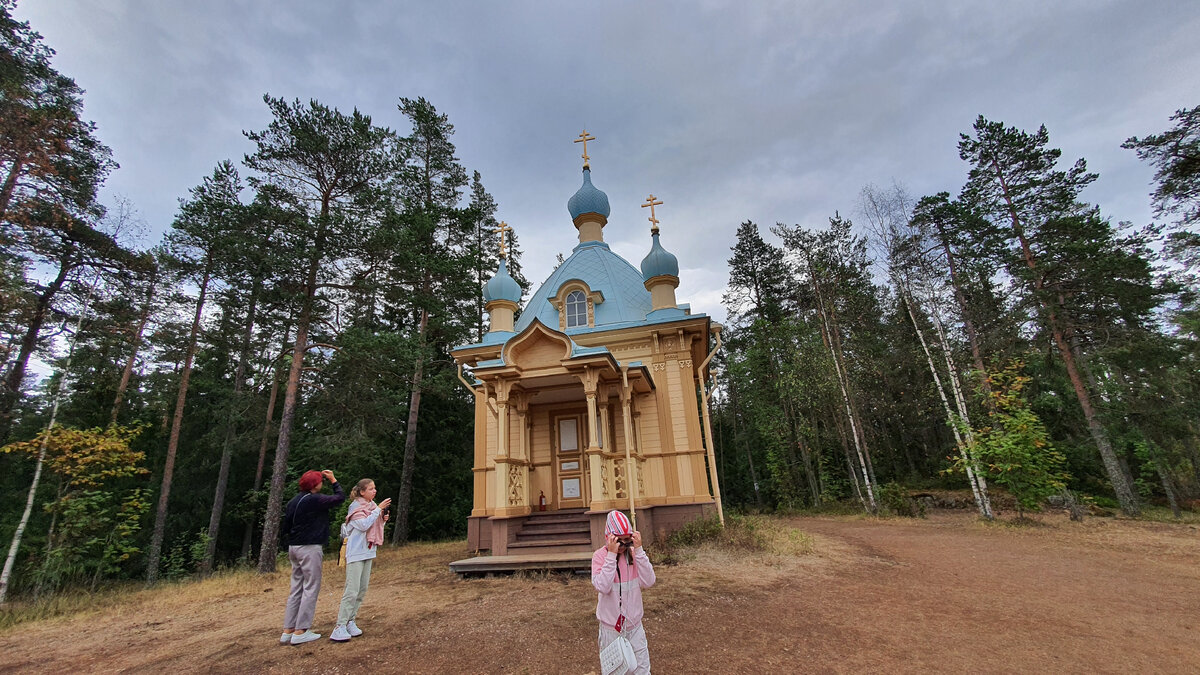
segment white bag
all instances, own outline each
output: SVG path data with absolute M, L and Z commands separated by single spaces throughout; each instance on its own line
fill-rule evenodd
M 633 671 L 638 667 L 634 651 L 630 642 L 622 636 L 618 635 L 615 639 L 600 652 L 602 675 L 620 675 Z

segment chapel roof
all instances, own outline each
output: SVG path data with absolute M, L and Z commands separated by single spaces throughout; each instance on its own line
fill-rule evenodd
M 599 291 L 603 296 L 603 301 L 595 305 L 594 327 L 567 328 L 568 334 L 608 328 L 615 324 L 642 322 L 652 309 L 651 294 L 645 289 L 641 272 L 624 259 L 612 252 L 607 244 L 597 241 L 588 241 L 577 245 L 570 256 L 553 272 L 531 297 L 515 326 L 514 330 L 519 333 L 536 318 L 548 326 L 559 326 L 559 311 L 549 300 L 557 295 L 563 283 L 573 280 L 583 281 L 590 291 Z

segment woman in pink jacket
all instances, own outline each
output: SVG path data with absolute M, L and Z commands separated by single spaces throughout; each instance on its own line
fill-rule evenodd
M 363 631 L 356 626 L 355 619 L 366 594 L 377 547 L 383 543 L 383 527 L 388 518 L 386 511 L 391 502 L 390 497 L 377 505 L 373 502 L 377 490 L 373 480 L 365 478 L 357 483 L 350 493 L 351 503 L 341 531 L 346 543 L 346 583 L 338 614 L 337 624 L 329 639 L 338 642 L 344 642 L 361 635 Z
M 599 624 L 598 646 L 601 651 L 620 635 L 626 638 L 632 645 L 637 662 L 635 673 L 650 675 L 650 664 L 647 639 L 642 625 L 643 607 L 641 591 L 654 585 L 656 579 L 652 565 L 643 548 L 640 532 L 632 531 L 629 518 L 616 509 L 607 515 L 605 531 L 606 545 L 595 552 L 592 559 L 592 582 L 598 593 L 596 614 Z

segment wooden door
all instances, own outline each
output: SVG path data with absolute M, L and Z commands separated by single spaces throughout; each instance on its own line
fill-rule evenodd
M 586 430 L 584 423 L 585 414 L 558 414 L 552 417 L 553 430 L 552 434 L 554 449 L 553 465 L 555 470 L 554 502 L 556 508 L 561 509 L 586 507 L 589 502 L 587 472 L 587 458 L 584 452 L 586 445 L 584 441 Z

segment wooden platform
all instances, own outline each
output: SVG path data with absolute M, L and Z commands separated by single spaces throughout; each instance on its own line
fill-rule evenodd
M 451 562 L 449 566 L 451 571 L 461 575 L 469 575 L 532 569 L 575 571 L 590 571 L 592 552 L 581 552 L 539 553 L 473 557 Z

